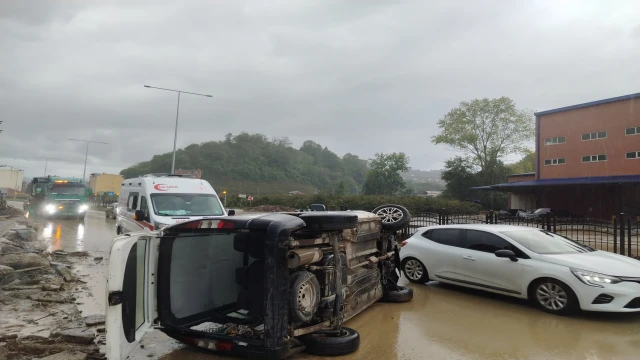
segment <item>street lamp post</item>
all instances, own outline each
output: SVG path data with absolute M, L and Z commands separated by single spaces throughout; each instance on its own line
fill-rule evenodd
M 89 143 L 107 144 L 108 143 L 95 141 L 76 139 L 69 139 L 67 140 L 85 142 L 86 144 L 86 148 L 85 159 L 83 175 L 82 179 L 83 181 L 83 186 L 85 183 L 86 167 L 88 155 Z
M 49 158 L 45 157 L 40 159 L 44 159 L 45 161 L 44 173 L 43 176 L 46 176 L 48 161 L 49 160 L 59 160 L 61 159 L 53 158 Z
M 179 90 L 164 88 L 150 86 L 145 84 L 144 87 L 149 88 L 168 91 L 174 92 L 178 93 L 177 103 L 176 116 L 174 136 L 174 140 L 173 151 L 172 159 L 171 174 L 173 174 L 175 170 L 175 165 L 176 149 L 177 139 L 178 123 L 179 115 L 180 97 L 182 93 L 207 97 L 212 97 L 212 95 L 203 94 L 183 91 Z

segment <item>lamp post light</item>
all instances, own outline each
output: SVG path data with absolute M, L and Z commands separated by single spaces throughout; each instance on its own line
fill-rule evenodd
M 147 85 L 144 85 L 144 87 L 148 88 L 161 90 L 174 92 L 178 93 L 177 103 L 176 116 L 175 124 L 174 139 L 173 152 L 172 159 L 171 174 L 173 174 L 175 170 L 175 165 L 176 149 L 177 139 L 178 123 L 179 115 L 180 97 L 182 93 L 187 94 L 207 97 L 212 98 L 212 95 L 189 92 L 178 90 L 165 88 L 155 87 Z

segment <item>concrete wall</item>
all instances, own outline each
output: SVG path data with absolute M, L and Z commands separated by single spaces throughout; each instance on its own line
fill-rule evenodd
M 94 194 L 102 192 L 106 193 L 112 190 L 117 196 L 120 192 L 121 186 L 124 180 L 124 176 L 113 174 L 91 174 L 90 179 L 90 188 L 93 190 Z
M 0 188 L 5 189 L 10 189 L 14 190 L 21 191 L 22 184 L 23 178 L 23 171 L 18 170 L 4 167 L 0 167 Z
M 562 178 L 640 174 L 640 159 L 625 159 L 625 153 L 633 151 L 640 151 L 640 135 L 625 135 L 625 128 L 640 126 L 640 98 L 620 101 L 539 116 L 539 134 L 536 139 L 536 148 L 539 152 L 540 170 L 539 179 L 554 178 Z M 607 137 L 603 139 L 582 141 L 582 133 L 607 131 Z M 607 154 L 607 161 L 583 163 L 581 156 Z M 566 142 L 561 144 L 545 145 L 545 138 L 566 137 Z M 544 165 L 544 160 L 562 158 L 566 159 L 566 163 L 561 165 Z

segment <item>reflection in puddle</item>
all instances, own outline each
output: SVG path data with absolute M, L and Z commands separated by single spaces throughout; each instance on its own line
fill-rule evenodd
M 84 240 L 83 242 L 84 236 L 84 224 L 79 224 L 77 230 L 77 234 L 76 251 L 81 251 L 85 250 L 83 248 Z

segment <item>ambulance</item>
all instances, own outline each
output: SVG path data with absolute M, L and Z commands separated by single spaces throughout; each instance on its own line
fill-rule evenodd
M 121 234 L 142 231 L 151 231 L 161 229 L 166 226 L 197 219 L 224 216 L 228 215 L 215 190 L 206 180 L 197 179 L 190 175 L 168 174 L 149 174 L 138 178 L 127 179 L 123 182 L 119 197 L 116 224 L 116 234 Z M 233 209 L 229 212 L 233 215 Z

